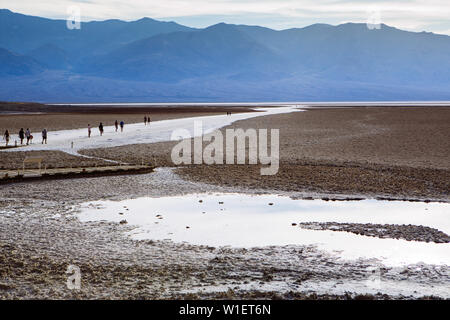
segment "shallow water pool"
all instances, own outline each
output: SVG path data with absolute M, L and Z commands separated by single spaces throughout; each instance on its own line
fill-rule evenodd
M 391 265 L 399 265 L 423 262 L 426 263 L 450 265 L 450 243 L 431 243 L 391 239 L 383 239 L 359 235 L 347 232 L 337 232 L 326 230 L 307 230 L 291 224 L 305 222 L 373 223 L 378 224 L 404 224 L 421 225 L 437 229 L 450 235 L 450 203 L 434 203 L 370 200 L 352 201 L 294 200 L 288 197 L 271 195 L 219 194 L 192 194 L 190 195 L 153 198 L 147 197 L 122 201 L 101 201 L 84 203 L 78 216 L 81 221 L 102 221 L 119 222 L 123 220 L 135 227 L 129 234 L 134 239 L 170 240 L 176 242 L 185 242 L 196 245 L 248 247 L 295 245 L 315 245 L 320 249 L 344 259 L 375 258 Z

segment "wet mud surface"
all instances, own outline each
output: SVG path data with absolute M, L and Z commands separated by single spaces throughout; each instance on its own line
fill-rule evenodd
M 313 230 L 326 230 L 348 232 L 360 235 L 382 238 L 401 239 L 409 241 L 415 241 L 441 243 L 450 243 L 450 236 L 445 233 L 434 228 L 424 226 L 410 225 L 377 224 L 344 223 L 327 222 L 309 222 L 297 224 L 302 228 Z
M 228 298 L 340 299 L 357 298 L 378 299 L 395 298 L 404 299 L 449 297 L 450 273 L 448 266 L 419 264 L 399 267 L 385 267 L 375 260 L 344 261 L 319 250 L 314 246 L 297 246 L 267 247 L 246 249 L 223 247 L 196 246 L 168 241 L 134 241 L 124 234 L 134 228 L 127 224 L 100 222 L 81 223 L 75 216 L 78 204 L 85 201 L 103 199 L 120 200 L 132 197 L 173 195 L 196 192 L 226 192 L 232 190 L 222 187 L 214 187 L 200 183 L 184 181 L 167 169 L 159 169 L 155 173 L 137 176 L 105 177 L 59 181 L 45 181 L 28 184 L 22 183 L 2 187 L 2 198 L 0 205 L 0 298 L 5 299 L 143 299 L 203 298 L 223 299 Z M 68 274 L 67 267 L 72 264 L 81 269 L 81 290 L 69 290 L 66 285 Z

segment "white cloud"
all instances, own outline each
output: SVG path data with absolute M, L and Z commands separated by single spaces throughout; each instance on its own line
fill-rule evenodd
M 448 32 L 450 28 L 450 0 L 398 0 L 390 1 L 380 0 L 376 1 L 364 0 L 359 1 L 353 0 L 217 0 L 78 0 L 17 0 L 13 2 L 9 0 L 0 0 L 0 7 L 7 8 L 16 12 L 52 18 L 65 18 L 67 6 L 76 5 L 80 7 L 83 21 L 113 19 L 134 20 L 146 16 L 163 20 L 169 18 L 179 22 L 188 21 L 192 26 L 203 27 L 212 23 L 215 17 L 226 22 L 257 24 L 277 29 L 292 27 L 300 27 L 317 22 L 335 24 L 341 22 L 365 22 L 371 7 L 379 8 L 382 22 L 399 28 L 418 31 Z

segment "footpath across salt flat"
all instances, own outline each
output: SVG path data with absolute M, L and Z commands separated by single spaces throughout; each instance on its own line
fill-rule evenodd
M 142 123 L 126 124 L 122 133 L 119 128 L 117 133 L 114 126 L 104 126 L 104 135 L 100 136 L 97 123 L 92 129 L 92 133 L 89 139 L 87 135 L 87 128 L 68 130 L 52 131 L 48 133 L 48 144 L 44 145 L 41 144 L 41 133 L 34 132 L 34 141 L 32 145 L 22 147 L 3 150 L 2 152 L 24 151 L 47 150 L 57 150 L 66 152 L 72 154 L 78 154 L 78 150 L 85 149 L 111 147 L 140 143 L 152 143 L 170 141 L 171 135 L 174 130 L 181 129 L 187 129 L 194 137 L 194 121 L 202 121 L 203 133 L 207 133 L 225 126 L 229 125 L 238 120 L 243 120 L 260 116 L 279 114 L 300 111 L 297 106 L 288 106 L 290 107 L 268 108 L 255 108 L 258 112 L 253 112 L 197 117 L 156 121 L 146 126 Z M 14 143 L 18 139 L 18 135 L 12 135 L 10 143 Z

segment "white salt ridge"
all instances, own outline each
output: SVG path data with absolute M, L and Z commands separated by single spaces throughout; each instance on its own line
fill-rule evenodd
M 87 137 L 87 123 L 86 128 L 69 130 L 51 131 L 48 132 L 48 144 L 42 145 L 41 132 L 36 132 L 32 133 L 34 137 L 33 144 L 16 149 L 9 149 L 2 152 L 44 150 L 57 150 L 66 152 L 72 154 L 77 154 L 79 150 L 83 149 L 111 147 L 133 144 L 154 143 L 159 142 L 170 141 L 171 135 L 174 130 L 181 129 L 187 129 L 194 137 L 194 121 L 202 121 L 203 133 L 208 133 L 225 126 L 229 125 L 238 120 L 243 120 L 265 115 L 270 115 L 302 111 L 292 107 L 268 108 L 253 108 L 261 112 L 234 113 L 229 116 L 225 115 L 220 115 L 164 120 L 151 122 L 150 125 L 145 126 L 144 123 L 125 124 L 123 132 L 115 132 L 115 126 L 104 126 L 104 132 L 103 136 L 99 136 L 98 123 L 91 123 L 92 131 L 91 139 Z M 17 134 L 11 135 L 10 144 L 14 144 L 14 140 L 19 141 Z M 120 123 L 120 116 L 118 120 Z

